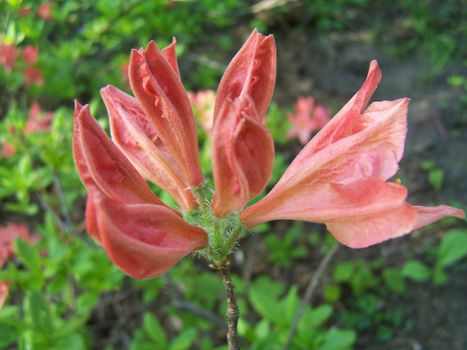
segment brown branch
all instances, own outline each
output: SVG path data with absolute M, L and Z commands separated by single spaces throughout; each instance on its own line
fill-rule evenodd
M 290 349 L 291 342 L 295 335 L 297 329 L 298 323 L 300 319 L 303 315 L 306 305 L 310 304 L 311 300 L 321 278 L 327 267 L 338 249 L 338 244 L 334 244 L 334 245 L 326 254 L 320 263 L 316 271 L 312 276 L 310 280 L 306 290 L 299 307 L 295 315 L 289 330 L 287 340 L 284 346 L 284 350 Z
M 234 287 L 232 283 L 229 266 L 228 262 L 219 265 L 215 265 L 214 268 L 218 271 L 222 278 L 226 292 L 227 309 L 226 313 L 228 330 L 227 335 L 228 346 L 229 350 L 240 350 L 239 340 L 237 332 L 237 325 L 239 317 L 239 312 L 234 292 Z

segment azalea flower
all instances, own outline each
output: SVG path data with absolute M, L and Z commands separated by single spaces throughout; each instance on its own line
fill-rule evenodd
M 206 133 L 210 138 L 212 133 L 214 112 L 215 95 L 215 91 L 211 90 L 202 90 L 195 92 L 188 92 L 188 97 L 193 108 L 195 117 L 197 121 L 201 127 Z
M 26 45 L 23 50 L 23 60 L 29 64 L 34 64 L 38 61 L 39 53 L 39 48 L 36 47 L 32 45 Z
M 407 189 L 396 181 L 395 183 L 386 181 L 396 174 L 399 162 L 402 157 L 407 129 L 407 111 L 409 99 L 405 98 L 393 101 L 374 102 L 366 106 L 381 79 L 381 72 L 376 61 L 372 61 L 365 81 L 360 89 L 326 126 L 313 138 L 297 156 L 279 181 L 265 198 L 246 209 L 241 214 L 242 222 L 249 228 L 263 222 L 282 219 L 301 220 L 321 223 L 325 223 L 332 235 L 341 243 L 353 248 L 362 248 L 382 242 L 388 239 L 400 236 L 447 216 L 464 217 L 463 211 L 449 206 L 425 207 L 409 205 L 406 201 Z
M 312 96 L 306 97 L 299 97 L 296 102 L 295 107 L 295 114 L 288 114 L 288 119 L 292 126 L 288 133 L 289 138 L 293 138 L 298 137 L 301 143 L 306 144 L 310 139 L 313 132 L 322 128 L 329 120 L 328 112 L 324 106 L 317 104 Z
M 17 48 L 12 44 L 0 44 L 0 64 L 2 64 L 7 72 L 9 72 L 14 68 L 16 64 L 16 60 L 19 52 Z
M 16 150 L 15 146 L 14 146 L 7 141 L 3 139 L 2 144 L 2 150 L 1 154 L 3 158 L 8 158 L 16 154 Z
M 26 67 L 23 71 L 23 75 L 25 79 L 25 85 L 29 87 L 33 85 L 41 86 L 45 83 L 44 82 L 42 70 L 38 68 L 29 66 L 30 67 Z
M 337 240 L 351 247 L 363 247 L 402 235 L 445 216 L 463 217 L 463 211 L 446 206 L 419 207 L 406 204 L 407 190 L 401 184 L 387 182 L 397 171 L 404 147 L 408 99 L 378 102 L 366 106 L 382 76 L 375 60 L 371 63 L 368 77 L 359 91 L 344 107 L 305 147 L 269 194 L 257 203 L 245 209 L 248 203 L 262 192 L 271 178 L 274 158 L 273 139 L 265 124 L 266 113 L 273 93 L 276 73 L 276 56 L 274 38 L 254 31 L 228 66 L 218 87 L 213 114 L 212 149 L 214 189 L 204 179 L 199 162 L 196 128 L 190 102 L 181 82 L 175 51 L 175 41 L 161 52 L 153 41 L 146 48 L 132 51 L 129 67 L 129 79 L 135 98 L 112 86 L 103 87 L 101 94 L 109 115 L 111 139 L 91 115 L 89 107 L 75 102 L 73 151 L 76 168 L 88 192 L 86 208 L 86 223 L 89 234 L 101 244 L 111 260 L 126 273 L 136 278 L 147 278 L 161 275 L 183 257 L 195 250 L 207 258 L 216 266 L 222 267 L 236 242 L 249 228 L 266 221 L 284 219 L 303 220 L 324 223 Z M 169 193 L 178 204 L 178 208 L 170 208 L 151 192 L 145 180 L 150 181 Z
M 52 2 L 44 2 L 40 4 L 37 10 L 38 15 L 45 20 L 48 21 L 52 19 L 53 19 L 52 9 L 53 5 Z
M 27 135 L 34 133 L 46 131 L 50 131 L 50 125 L 53 120 L 56 114 L 52 112 L 47 112 L 43 113 L 38 102 L 34 101 L 31 106 L 29 112 L 29 116 L 24 130 L 24 134 Z

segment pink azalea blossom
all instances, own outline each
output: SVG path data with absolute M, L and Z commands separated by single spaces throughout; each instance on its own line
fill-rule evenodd
M 44 82 L 42 70 L 38 68 L 28 66 L 30 67 L 26 67 L 23 71 L 23 75 L 25 79 L 25 85 L 29 87 L 33 85 L 42 86 Z
M 34 243 L 38 241 L 39 237 L 37 234 L 31 234 L 28 227 L 24 225 L 15 223 L 10 223 L 5 226 L 0 227 L 0 267 L 2 267 L 6 261 L 12 258 L 16 253 L 13 244 L 15 239 L 19 238 L 24 240 L 30 243 Z
M 31 106 L 29 112 L 29 116 L 24 130 L 24 134 L 27 135 L 38 132 L 49 131 L 51 126 L 50 125 L 53 120 L 56 114 L 52 112 L 47 112 L 43 113 L 38 102 L 34 101 Z
M 8 158 L 16 154 L 16 148 L 7 141 L 3 139 L 2 144 L 2 153 L 1 153 L 3 158 Z
M 303 220 L 327 224 L 328 229 L 338 241 L 352 248 L 363 248 L 402 235 L 447 216 L 464 217 L 463 211 L 449 206 L 426 207 L 412 206 L 406 202 L 407 189 L 398 183 L 386 182 L 398 171 L 398 163 L 402 157 L 407 129 L 407 109 L 409 101 L 407 98 L 393 101 L 374 102 L 366 107 L 381 78 L 381 72 L 376 61 L 372 61 L 365 81 L 360 89 L 353 97 L 337 114 L 305 147 L 295 159 L 279 181 L 266 197 L 243 211 L 240 217 L 247 227 L 252 227 L 263 222 L 282 219 Z
M 18 12 L 18 14 L 20 17 L 24 17 L 30 15 L 32 13 L 32 9 L 30 7 L 26 6 L 22 6 L 22 8 L 21 6 Z
M 47 21 L 53 19 L 52 9 L 53 5 L 52 2 L 44 2 L 39 5 L 37 12 L 39 16 L 40 17 Z
M 206 133 L 211 137 L 212 129 L 213 129 L 214 111 L 215 97 L 216 99 L 215 91 L 211 90 L 202 90 L 197 92 L 188 92 L 188 96 L 190 100 L 191 104 L 193 108 L 195 117 L 199 124 Z
M 324 106 L 316 103 L 313 97 L 309 96 L 310 97 L 299 97 L 296 102 L 294 114 L 289 114 L 288 119 L 292 126 L 288 134 L 289 138 L 293 138 L 298 137 L 302 144 L 306 144 L 310 139 L 313 132 L 322 128 L 329 120 L 328 112 Z
M 39 48 L 36 47 L 32 45 L 26 45 L 23 50 L 23 59 L 30 65 L 34 64 L 38 61 L 39 53 Z
M 2 64 L 7 72 L 9 72 L 15 67 L 16 63 L 16 61 L 19 51 L 13 44 L 0 44 L 0 64 Z
M 128 275 L 137 278 L 148 278 L 161 275 L 189 253 L 198 250 L 215 262 L 224 263 L 235 239 L 246 229 L 266 221 L 288 219 L 325 223 L 337 240 L 350 247 L 361 248 L 404 234 L 446 216 L 463 217 L 463 211 L 448 206 L 428 207 L 412 206 L 406 202 L 407 188 L 397 183 L 386 182 L 396 173 L 404 148 L 408 99 L 372 103 L 366 107 L 381 78 L 381 73 L 375 60 L 371 64 L 367 78 L 359 91 L 343 108 L 302 150 L 273 189 L 264 199 L 245 209 L 248 203 L 263 191 L 272 175 L 274 156 L 274 143 L 265 123 L 266 114 L 274 89 L 276 73 L 276 48 L 273 36 L 263 36 L 255 30 L 227 67 L 217 90 L 213 115 L 212 151 L 214 190 L 206 183 L 200 167 L 196 127 L 190 103 L 181 81 L 175 51 L 175 41 L 161 51 L 153 41 L 146 48 L 132 51 L 129 67 L 129 80 L 134 97 L 110 85 L 100 90 L 109 116 L 111 139 L 92 116 L 89 107 L 76 102 L 74 115 L 73 150 L 75 165 L 88 194 L 86 206 L 86 223 L 89 234 L 102 245 L 111 260 Z M 169 208 L 148 188 L 147 179 L 171 194 L 179 208 Z

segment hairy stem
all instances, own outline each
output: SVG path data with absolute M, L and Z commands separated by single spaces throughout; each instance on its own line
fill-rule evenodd
M 215 265 L 214 268 L 218 271 L 222 278 L 226 292 L 227 309 L 226 313 L 227 323 L 228 328 L 227 335 L 228 346 L 229 350 L 240 350 L 239 340 L 237 332 L 237 325 L 239 316 L 239 312 L 234 292 L 234 287 L 232 283 L 230 271 L 229 266 L 229 262 L 227 261 L 219 265 Z

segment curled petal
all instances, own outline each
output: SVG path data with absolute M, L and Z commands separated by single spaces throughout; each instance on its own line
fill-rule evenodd
M 217 216 L 223 216 L 233 211 L 239 210 L 245 206 L 250 199 L 258 195 L 264 188 L 272 175 L 274 156 L 274 147 L 273 140 L 268 130 L 258 119 L 254 113 L 254 109 L 244 110 L 240 100 L 237 104 L 230 103 L 224 104 L 224 109 L 219 115 L 213 135 L 213 165 L 215 190 L 212 207 Z
M 146 116 L 139 106 L 134 98 L 112 86 L 107 86 L 101 90 L 101 94 L 109 114 L 112 138 L 119 148 L 128 158 L 134 166 L 144 178 L 153 182 L 165 190 L 176 200 L 180 207 L 186 210 L 192 210 L 197 204 L 192 190 L 188 188 L 187 181 L 182 177 L 183 173 L 179 167 L 176 161 L 161 142 L 152 124 L 147 120 Z
M 131 87 L 138 101 L 161 140 L 174 157 L 188 182 L 187 186 L 196 186 L 202 184 L 204 180 L 200 167 L 199 160 L 196 129 L 193 115 L 188 98 L 178 75 L 166 58 L 158 49 L 154 42 L 150 42 L 146 50 L 133 50 L 131 55 L 129 73 Z M 168 53 L 175 49 L 168 49 L 167 56 L 172 56 Z
M 77 102 L 75 110 L 73 147 L 75 163 L 83 183 L 86 187 L 95 186 L 107 196 L 111 198 L 129 203 L 151 203 L 163 205 L 161 201 L 153 194 L 142 177 L 131 164 L 128 160 L 114 144 L 91 115 L 88 106 L 83 107 Z
M 182 258 L 194 250 L 201 248 L 207 244 L 207 237 L 204 231 L 188 224 L 171 210 L 163 206 L 148 204 L 125 204 L 103 197 L 98 202 L 98 223 L 100 240 L 110 259 L 127 274 L 135 278 L 141 279 L 155 277 L 164 273 Z
M 172 43 L 161 51 L 161 53 L 165 58 L 177 75 L 179 77 L 180 77 L 180 73 L 177 60 L 176 51 L 176 40 L 177 39 L 173 38 Z
M 315 161 L 319 158 L 325 161 L 330 159 L 327 154 L 336 156 L 343 155 L 355 155 L 354 160 L 361 158 L 360 162 L 355 162 L 356 167 L 361 169 L 366 168 L 366 176 L 376 175 L 386 179 L 395 174 L 398 169 L 398 163 L 402 157 L 407 129 L 407 115 L 408 99 L 402 99 L 394 101 L 374 102 L 366 111 L 362 111 L 381 79 L 381 72 L 376 62 L 372 60 L 367 78 L 360 89 L 344 107 L 318 133 L 297 156 L 279 181 L 283 183 L 295 178 L 298 173 L 305 174 L 310 174 L 310 170 L 304 172 L 305 167 L 319 169 L 323 167 Z M 354 167 L 346 166 L 347 171 L 354 171 Z M 341 173 L 341 177 L 346 177 L 346 173 Z
M 408 99 L 392 101 L 374 102 L 366 110 L 365 107 L 381 78 L 381 73 L 373 60 L 366 80 L 359 91 L 344 107 L 307 145 L 292 163 L 278 183 L 266 197 L 241 213 L 240 218 L 246 226 L 251 227 L 262 222 L 280 219 L 296 219 L 324 223 L 339 242 L 354 248 L 363 248 L 408 233 L 412 230 L 447 216 L 463 217 L 463 212 L 454 208 L 443 206 L 432 208 L 414 207 L 406 203 L 407 190 L 400 185 L 384 182 L 396 173 L 403 152 L 407 127 L 406 123 Z
M 288 205 L 284 199 L 288 198 L 290 194 L 303 194 L 303 198 L 307 198 L 306 193 L 313 193 L 315 189 L 323 184 L 346 184 L 370 177 L 374 177 L 385 180 L 397 171 L 400 145 L 405 140 L 406 128 L 406 120 L 408 100 L 403 99 L 391 102 L 383 102 L 385 109 L 377 103 L 371 105 L 379 111 L 372 109 L 365 113 L 363 117 L 367 122 L 367 126 L 359 132 L 331 144 L 325 148 L 311 154 L 303 154 L 307 149 L 303 150 L 292 163 L 277 184 L 267 196 L 273 198 L 283 198 L 279 202 L 284 206 Z
M 276 74 L 276 49 L 273 35 L 265 36 L 254 30 L 240 50 L 231 61 L 224 74 L 218 87 L 214 115 L 216 120 L 227 102 L 231 100 L 241 99 L 245 96 L 251 96 L 257 111 L 257 116 L 261 122 L 264 118 L 273 94 Z
M 417 219 L 415 225 L 413 229 L 418 229 L 424 226 L 428 225 L 441 219 L 448 216 L 455 217 L 462 219 L 466 218 L 465 217 L 464 211 L 459 209 L 444 205 L 432 207 L 418 206 L 414 206 L 417 212 Z

